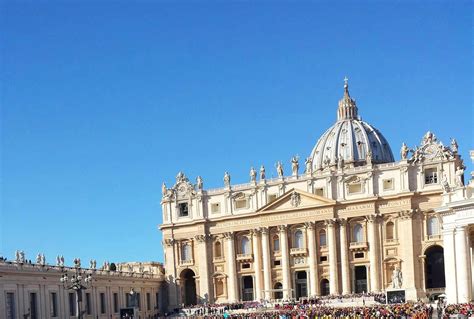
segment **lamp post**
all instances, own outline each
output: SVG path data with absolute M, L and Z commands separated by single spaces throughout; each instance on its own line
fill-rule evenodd
M 84 278 L 85 272 L 79 267 L 75 267 L 75 271 L 71 278 L 69 278 L 67 273 L 61 276 L 60 281 L 63 285 L 64 288 L 68 290 L 72 290 L 76 292 L 76 318 L 81 319 L 82 317 L 81 307 L 82 299 L 82 291 L 90 287 L 92 282 L 92 278 L 91 274 L 87 274 Z

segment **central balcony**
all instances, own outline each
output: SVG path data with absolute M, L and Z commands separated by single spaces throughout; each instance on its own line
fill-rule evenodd
M 253 261 L 253 254 L 237 254 L 237 261 L 242 262 L 249 262 Z
M 307 254 L 307 249 L 305 248 L 291 248 L 290 253 L 291 256 L 306 256 Z
M 180 265 L 185 266 L 189 266 L 194 264 L 194 260 L 192 259 L 188 259 L 190 260 L 180 260 Z

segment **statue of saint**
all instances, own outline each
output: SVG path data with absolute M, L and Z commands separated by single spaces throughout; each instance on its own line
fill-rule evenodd
M 264 165 L 261 165 L 260 170 L 260 180 L 265 180 L 265 169 Z
M 453 153 L 457 153 L 458 151 L 458 145 L 456 139 L 452 138 L 454 139 L 451 139 L 451 149 Z
M 19 254 L 19 262 L 21 263 L 25 263 L 26 259 L 25 261 L 25 255 L 24 251 L 20 251 Z
M 61 262 L 60 257 L 61 256 L 57 255 L 56 260 L 56 266 L 60 266 Z
M 283 170 L 283 166 L 281 162 L 279 160 L 276 165 L 277 173 L 279 178 L 283 178 L 283 174 L 284 174 Z
M 298 175 L 299 163 L 299 157 L 297 156 L 293 156 L 291 160 L 292 168 L 292 174 L 293 176 L 297 176 Z
M 306 166 L 305 173 L 307 174 L 311 174 L 312 172 L 312 159 L 313 158 L 309 157 L 307 159 L 306 157 L 305 164 L 305 168 Z
M 401 159 L 406 160 L 408 155 L 409 149 L 405 143 L 403 143 L 400 151 L 401 157 Z
M 203 180 L 201 176 L 198 176 L 196 180 L 197 182 L 197 186 L 198 190 L 202 190 L 203 188 Z
M 456 177 L 456 186 L 461 187 L 465 186 L 464 185 L 464 178 L 463 180 L 464 174 L 464 167 L 462 167 L 458 166 L 455 173 Z
M 397 289 L 401 288 L 403 279 L 402 274 L 402 273 L 397 265 L 393 270 L 392 275 L 392 288 L 396 288 Z
M 15 261 L 18 263 L 20 263 L 20 252 L 21 251 L 17 250 L 15 252 Z
M 372 153 L 370 150 L 367 152 L 366 161 L 367 165 L 371 165 L 372 163 Z
M 256 176 L 257 174 L 255 169 L 253 168 L 255 167 L 251 167 L 250 172 L 250 179 L 252 183 L 255 183 L 256 181 Z
M 230 187 L 230 183 L 231 179 L 229 173 L 226 171 L 224 175 L 223 182 L 224 180 L 224 184 L 226 187 Z
M 163 181 L 162 186 L 162 196 L 165 197 L 166 197 L 167 193 L 167 188 L 165 183 Z
M 443 174 L 442 180 L 441 182 L 444 192 L 445 193 L 446 193 L 450 192 L 450 188 L 448 180 L 446 174 Z
M 64 267 L 65 261 L 64 257 L 65 256 L 61 255 L 60 260 L 60 266 L 63 267 Z
M 342 155 L 340 154 L 338 158 L 338 164 L 337 162 L 338 169 L 343 169 L 344 163 L 344 159 Z
M 41 264 L 41 255 L 39 252 L 36 257 L 36 262 L 37 264 Z

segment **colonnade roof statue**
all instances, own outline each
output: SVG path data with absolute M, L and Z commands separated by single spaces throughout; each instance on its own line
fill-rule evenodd
M 313 170 L 317 171 L 332 166 L 336 166 L 338 162 L 343 161 L 345 165 L 359 166 L 369 163 L 383 163 L 394 162 L 394 158 L 389 144 L 382 134 L 375 128 L 366 122 L 362 121 L 358 115 L 358 109 L 355 100 L 350 97 L 348 86 L 348 79 L 345 77 L 344 92 L 344 96 L 339 102 L 337 113 L 337 122 L 327 130 L 319 139 L 310 156 L 312 160 Z

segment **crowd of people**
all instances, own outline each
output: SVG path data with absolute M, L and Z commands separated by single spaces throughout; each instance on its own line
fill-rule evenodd
M 243 302 L 220 304 L 197 305 L 179 309 L 179 313 L 183 316 L 204 319 L 223 319 L 227 318 L 236 319 L 301 319 L 305 318 L 312 319 L 374 319 L 378 318 L 385 319 L 447 319 L 454 315 L 460 315 L 466 318 L 474 316 L 474 304 L 464 304 L 446 305 L 442 302 L 438 302 L 437 317 L 433 315 L 435 311 L 432 305 L 421 302 L 411 303 L 385 304 L 385 294 L 365 293 L 359 294 L 328 296 L 324 296 L 296 301 L 284 301 L 273 304 L 265 302 Z M 359 304 L 348 306 L 347 304 L 355 301 Z M 374 302 L 370 305 L 365 303 L 366 299 Z

